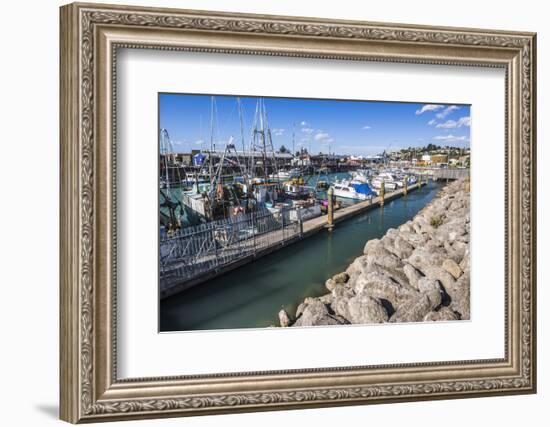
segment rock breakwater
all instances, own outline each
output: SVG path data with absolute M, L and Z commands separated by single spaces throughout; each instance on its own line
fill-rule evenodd
M 282 310 L 279 314 L 282 326 L 301 326 L 433 321 L 470 319 L 470 204 L 469 181 L 459 180 L 444 187 L 436 197 L 411 220 L 396 229 L 389 228 L 383 238 L 370 240 L 366 243 L 363 253 L 344 271 L 325 281 L 328 293 L 319 297 L 305 299 L 298 307 L 294 316 Z

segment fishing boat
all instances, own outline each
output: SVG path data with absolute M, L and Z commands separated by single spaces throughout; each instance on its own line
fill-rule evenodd
M 351 171 L 350 173 L 352 177 L 353 180 L 356 181 L 364 183 L 368 183 L 369 181 L 369 175 L 367 175 L 361 172 L 357 171 Z
M 291 199 L 305 199 L 310 197 L 311 192 L 310 188 L 292 181 L 288 181 L 283 184 L 283 190 L 286 196 Z
M 290 220 L 299 220 L 303 221 L 311 219 L 320 216 L 322 213 L 322 206 L 313 199 L 306 200 L 302 200 L 294 201 L 292 205 L 295 209 L 289 211 Z
M 330 185 L 328 181 L 324 180 L 318 180 L 316 184 L 316 190 L 326 190 L 328 189 Z
M 361 182 L 353 180 L 349 181 L 345 180 L 335 182 L 332 186 L 334 196 L 344 198 L 359 200 L 368 200 L 375 196 L 375 192 L 371 188 L 368 183 Z
M 268 182 L 252 182 L 252 191 L 253 197 L 260 206 L 263 206 L 268 204 L 271 205 L 275 204 L 280 198 L 280 186 L 278 183 Z
M 373 175 L 373 171 L 372 169 L 364 168 L 360 168 L 358 169 L 350 172 L 351 175 L 354 180 L 366 183 L 368 183 L 369 177 L 370 179 Z
M 287 171 L 283 170 L 282 170 L 275 173 L 269 175 L 270 178 L 281 180 L 286 180 L 294 178 L 297 178 L 301 176 L 301 170 L 298 168 L 293 168 Z
M 189 191 L 183 191 L 181 195 L 182 203 L 194 212 L 204 218 L 211 219 L 209 216 L 210 210 L 210 206 L 208 197 L 206 196 L 206 192 L 202 193 L 197 191 L 194 189 Z
M 182 185 L 188 190 L 190 190 L 197 186 L 202 189 L 203 192 L 207 190 L 203 189 L 210 185 L 210 181 L 208 175 L 204 173 L 196 173 L 186 172 L 185 177 L 182 181 Z
M 376 189 L 380 189 L 382 185 L 382 182 L 384 182 L 385 188 L 387 190 L 394 190 L 401 186 L 402 186 L 402 182 L 397 180 L 394 175 L 388 172 L 382 172 L 375 177 L 371 179 L 371 183 L 372 187 Z
M 412 175 L 407 177 L 407 184 L 410 185 L 416 184 L 417 182 L 418 181 L 416 176 Z
M 252 207 L 259 206 L 256 202 L 262 199 L 262 205 L 269 196 L 267 190 L 251 188 L 248 178 L 249 175 L 244 165 L 240 161 L 240 155 L 236 147 L 233 136 L 226 142 L 223 151 L 216 151 L 214 141 L 214 124 L 217 123 L 215 97 L 211 96 L 211 118 L 210 149 L 204 153 L 200 153 L 193 158 L 194 170 L 186 178 L 187 190 L 182 192 L 181 199 L 184 206 L 203 220 L 211 221 L 236 215 Z M 217 153 L 221 153 L 217 159 Z

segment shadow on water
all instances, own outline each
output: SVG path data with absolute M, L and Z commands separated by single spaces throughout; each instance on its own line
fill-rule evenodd
M 388 203 L 383 207 L 363 214 L 338 224 L 332 232 L 324 231 L 266 256 L 244 266 L 162 301 L 160 307 L 160 331 L 175 331 L 264 327 L 278 323 L 277 314 L 282 307 L 293 313 L 304 298 L 319 296 L 328 292 L 323 284 L 331 276 L 344 270 L 361 253 L 366 241 L 383 236 L 388 228 L 395 228 L 409 220 L 437 194 L 441 186 L 431 182 L 428 186 Z

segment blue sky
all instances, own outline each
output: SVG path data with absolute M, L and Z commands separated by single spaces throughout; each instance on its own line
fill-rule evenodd
M 385 150 L 391 151 L 403 148 L 425 146 L 430 143 L 443 146 L 470 147 L 470 106 L 465 105 L 331 100 L 279 98 L 264 98 L 275 149 L 282 145 L 291 150 L 293 143 L 293 128 L 295 133 L 294 142 L 295 151 L 303 147 L 314 153 L 326 152 L 360 155 L 377 154 Z M 159 128 L 168 130 L 176 152 L 188 152 L 192 149 L 210 149 L 211 95 L 166 94 L 159 94 Z M 218 149 L 222 149 L 231 136 L 240 149 L 241 145 L 240 122 L 236 96 L 215 96 L 216 114 L 217 119 L 213 138 Z M 244 123 L 246 147 L 250 142 L 250 136 L 258 97 L 241 97 Z

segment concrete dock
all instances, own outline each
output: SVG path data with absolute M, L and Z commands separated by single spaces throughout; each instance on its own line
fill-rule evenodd
M 333 223 L 337 223 L 355 216 L 369 210 L 380 207 L 382 197 L 378 196 L 372 199 L 339 209 L 334 212 L 334 218 Z M 304 222 L 303 225 L 302 237 L 307 237 L 326 228 L 327 228 L 327 216 L 321 216 Z M 402 188 L 390 193 L 385 193 L 384 200 L 385 203 L 405 195 L 405 189 Z M 426 185 L 425 181 L 424 183 L 418 183 L 408 186 L 407 193 L 418 189 L 422 185 Z

